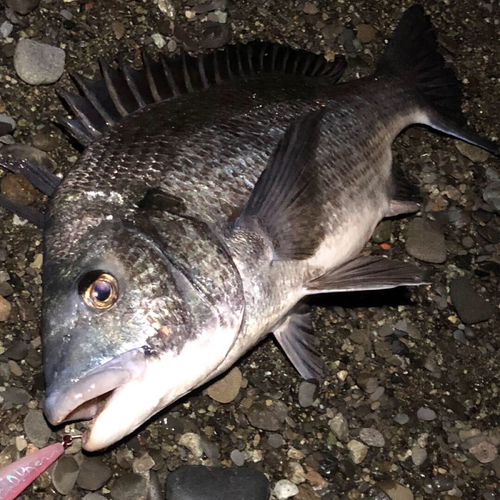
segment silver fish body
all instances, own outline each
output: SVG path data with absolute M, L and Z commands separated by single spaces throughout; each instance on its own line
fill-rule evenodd
M 68 419 L 95 417 L 83 445 L 90 451 L 115 443 L 173 401 L 228 369 L 238 358 L 272 331 L 294 364 L 305 378 L 319 375 L 318 358 L 313 352 L 306 315 L 300 310 L 300 302 L 306 295 L 342 290 L 383 288 L 427 283 L 426 279 L 412 266 L 359 255 L 378 222 L 384 217 L 417 209 L 406 181 L 396 179 L 390 147 L 397 134 L 413 123 L 426 124 L 497 152 L 496 146 L 457 125 L 447 113 L 447 106 L 456 107 L 453 76 L 445 75 L 441 58 L 433 62 L 451 99 L 435 102 L 417 76 L 411 74 L 392 52 L 404 35 L 400 29 L 374 77 L 333 86 L 327 78 L 266 73 L 225 82 L 146 106 L 120 120 L 89 145 L 79 161 L 54 193 L 46 219 L 45 235 L 43 336 L 48 394 L 45 410 L 54 425 Z M 419 33 L 427 33 L 430 25 L 419 6 L 409 9 L 401 24 L 413 23 Z

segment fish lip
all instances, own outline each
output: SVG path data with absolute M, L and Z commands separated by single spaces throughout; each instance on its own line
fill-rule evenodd
M 71 380 L 62 386 L 55 389 L 51 387 L 47 390 L 48 396 L 45 401 L 44 411 L 48 421 L 55 426 L 69 420 L 79 420 L 93 418 L 97 411 L 97 404 L 92 404 L 92 401 L 107 393 L 111 392 L 133 379 L 141 377 L 146 368 L 146 357 L 142 348 L 136 348 L 119 355 L 88 373 L 77 381 Z M 91 404 L 85 409 L 85 403 Z M 82 407 L 84 411 L 78 411 Z

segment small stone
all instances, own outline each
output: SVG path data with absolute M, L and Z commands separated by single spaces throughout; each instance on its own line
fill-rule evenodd
M 450 491 L 454 486 L 454 481 L 452 477 L 441 474 L 439 474 L 433 478 L 433 481 L 434 489 L 439 492 L 443 492 Z
M 1 296 L 0 297 L 0 322 L 4 322 L 7 321 L 10 315 L 12 307 L 10 302 Z
M 489 320 L 493 315 L 495 311 L 495 307 L 476 292 L 468 278 L 464 277 L 459 277 L 452 281 L 450 285 L 450 294 L 451 300 L 461 320 L 466 324 L 474 324 Z
M 123 38 L 125 31 L 125 27 L 123 23 L 119 21 L 114 21 L 111 23 L 111 27 L 113 31 L 114 35 L 117 40 L 121 40 Z
M 155 462 L 151 456 L 147 452 L 137 459 L 133 460 L 133 472 L 139 474 L 143 474 L 150 470 L 155 466 Z
M 281 447 L 285 444 L 285 442 L 284 438 L 280 434 L 274 433 L 268 437 L 268 442 L 271 447 L 275 449 L 277 449 Z
M 228 499 L 249 500 L 269 500 L 270 490 L 269 482 L 263 473 L 247 467 L 236 467 L 228 468 L 220 467 L 188 466 L 184 465 L 178 468 L 167 477 L 165 489 L 165 498 L 169 500 L 221 500 L 220 492 L 224 492 L 224 497 Z M 117 496 L 116 500 L 120 500 Z
M 277 482 L 274 488 L 274 493 L 278 500 L 285 500 L 294 496 L 298 494 L 299 492 L 297 485 L 286 479 L 282 479 Z
M 436 415 L 435 411 L 426 407 L 421 407 L 417 412 L 417 416 L 419 420 L 426 421 L 432 421 L 436 419 Z
M 357 36 L 358 40 L 362 43 L 367 44 L 365 43 L 370 43 L 375 37 L 376 33 L 376 29 L 369 25 L 365 24 L 360 24 L 356 26 Z
M 480 463 L 489 463 L 493 461 L 497 457 L 498 453 L 497 447 L 487 441 L 482 441 L 476 445 L 471 447 L 469 450 Z
M 245 461 L 245 456 L 241 451 L 237 450 L 233 450 L 230 455 L 231 459 L 235 465 L 239 467 L 244 465 Z
M 51 436 L 51 430 L 48 426 L 43 414 L 42 410 L 30 410 L 24 419 L 24 427 L 27 437 L 33 444 L 39 448 L 44 447 L 48 442 Z
M 28 403 L 31 399 L 30 394 L 24 389 L 13 387 L 6 387 L 5 391 L 0 394 L 6 402 L 9 402 L 13 404 L 17 404 L 24 405 Z
M 329 425 L 332 431 L 340 442 L 345 442 L 348 440 L 349 434 L 348 424 L 347 419 L 340 412 L 335 415 L 333 419 L 330 420 Z
M 13 28 L 13 24 L 10 22 L 6 20 L 0 26 L 0 34 L 1 34 L 3 38 L 7 38 L 12 34 Z M 0 133 L 0 135 L 6 135 L 1 133 Z
M 134 457 L 133 452 L 129 449 L 124 447 L 117 450 L 116 455 L 116 461 L 120 467 L 127 470 L 131 470 L 133 465 Z
M 366 393 L 371 394 L 376 390 L 379 385 L 378 381 L 374 376 L 369 373 L 361 373 L 357 379 L 357 383 Z
M 131 473 L 127 473 L 117 479 L 111 488 L 110 495 L 113 500 L 134 500 L 145 499 L 148 483 L 146 478 L 142 475 Z
M 257 402 L 247 411 L 247 417 L 251 425 L 256 428 L 273 432 L 277 431 L 282 427 L 282 423 L 284 420 L 283 415 L 279 414 L 273 406 L 269 407 Z
M 500 214 L 500 181 L 496 181 L 488 185 L 483 192 L 483 199 L 495 210 Z
M 295 484 L 301 484 L 306 481 L 306 474 L 304 468 L 297 462 L 289 462 L 286 468 L 286 477 Z
M 238 367 L 234 367 L 222 378 L 218 380 L 207 388 L 207 395 L 214 400 L 220 403 L 226 404 L 232 402 L 238 395 L 241 386 L 242 378 L 242 374 Z
M 319 13 L 319 9 L 318 8 L 315 4 L 310 2 L 306 2 L 303 9 L 303 12 L 308 15 L 315 15 Z
M 360 432 L 360 438 L 363 442 L 369 446 L 374 447 L 384 447 L 385 443 L 385 439 L 381 432 L 374 428 L 363 428 Z
M 51 473 L 52 483 L 58 492 L 63 495 L 67 495 L 74 489 L 79 472 L 79 466 L 75 459 L 71 456 L 62 455 L 55 463 Z
M 306 381 L 302 381 L 299 387 L 298 395 L 299 405 L 304 408 L 311 406 L 314 402 L 316 398 L 318 391 L 318 385 L 314 383 Z
M 159 33 L 156 33 L 152 35 L 152 37 L 153 41 L 158 48 L 161 49 L 166 45 L 166 41 L 164 37 Z
M 37 191 L 30 182 L 21 175 L 9 173 L 2 178 L 0 186 L 1 186 L 1 192 L 11 200 L 22 205 L 31 205 L 36 199 L 37 195 Z
M 16 122 L 9 116 L 5 114 L 0 114 L 0 136 L 3 136 L 11 133 L 16 127 Z M 1 31 L 1 26 L 0 29 Z
M 385 242 L 389 240 L 391 236 L 393 228 L 393 223 L 389 220 L 383 220 L 378 224 L 373 233 L 372 239 L 375 243 L 380 244 Z
M 354 464 L 360 464 L 365 458 L 368 452 L 368 447 L 364 444 L 357 440 L 351 440 L 347 445 L 349 452 L 350 457 Z
M 186 447 L 193 455 L 195 457 L 200 459 L 203 455 L 203 449 L 201 443 L 201 437 L 197 434 L 189 432 L 182 435 L 179 440 L 179 445 Z
M 412 461 L 414 465 L 418 467 L 422 465 L 425 461 L 427 458 L 427 451 L 423 448 L 418 445 L 416 445 L 411 449 L 412 455 Z
M 414 218 L 409 226 L 406 243 L 406 249 L 410 255 L 424 262 L 437 263 L 443 263 L 447 259 L 445 238 L 441 228 L 437 223 L 421 218 Z
M 16 46 L 14 57 L 14 67 L 19 77 L 25 82 L 32 85 L 38 85 L 55 83 L 61 77 L 64 70 L 65 62 L 65 53 L 62 49 L 32 40 L 28 39 L 21 39 Z
M 103 496 L 97 493 L 87 493 L 83 498 L 82 500 L 107 500 L 106 497 Z
M 474 162 L 483 162 L 487 160 L 490 154 L 485 150 L 462 141 L 455 140 L 456 147 L 462 155 L 468 158 Z
M 404 425 L 409 422 L 409 416 L 406 414 L 396 414 L 394 418 L 394 421 L 400 425 Z
M 39 4 L 41 0 L 4 0 L 6 5 L 10 8 L 15 12 L 22 15 L 26 15 L 33 11 Z
M 80 473 L 77 480 L 77 484 L 80 488 L 91 491 L 97 490 L 103 487 L 111 477 L 112 473 L 111 468 L 99 458 L 93 457 L 85 457 L 81 467 Z
M 66 9 L 62 9 L 60 12 L 61 18 L 62 16 L 64 20 L 70 21 L 73 19 L 73 15 L 70 11 Z
M 207 15 L 208 20 L 212 22 L 217 23 L 223 24 L 226 23 L 227 19 L 227 13 L 223 12 L 219 10 L 215 10 L 217 11 L 211 12 Z
M 28 444 L 27 440 L 23 437 L 21 436 L 17 436 L 15 439 L 15 441 L 16 449 L 20 452 L 27 448 Z
M 384 492 L 389 496 L 390 500 L 414 500 L 414 496 L 411 490 L 407 487 L 393 481 L 383 481 L 385 482 L 378 483 L 377 487 Z

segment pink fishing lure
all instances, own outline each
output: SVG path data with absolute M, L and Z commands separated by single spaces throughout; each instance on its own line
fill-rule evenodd
M 65 435 L 62 443 L 56 443 L 41 449 L 9 465 L 0 471 L 0 500 L 13 500 L 55 461 L 64 453 L 65 448 L 71 445 L 72 441 L 72 436 Z

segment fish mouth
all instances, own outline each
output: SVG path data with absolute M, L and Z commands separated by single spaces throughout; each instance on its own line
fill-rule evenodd
M 90 428 L 82 436 L 84 447 L 89 435 L 99 416 L 113 401 L 127 384 L 141 379 L 146 370 L 147 363 L 143 350 L 139 348 L 121 354 L 92 371 L 77 381 L 72 380 L 60 387 L 48 389 L 48 396 L 45 401 L 44 412 L 49 422 L 55 426 L 64 422 L 80 420 L 94 420 Z

